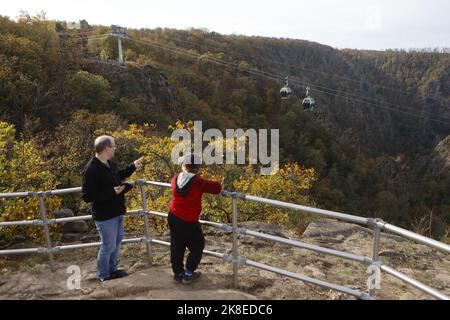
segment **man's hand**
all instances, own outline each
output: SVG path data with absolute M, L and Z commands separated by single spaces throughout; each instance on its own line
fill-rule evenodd
M 134 166 L 135 164 L 136 169 L 141 169 L 143 167 L 144 157 L 142 157 L 134 161 Z
M 125 185 L 121 185 L 121 186 L 114 187 L 115 192 L 118 196 L 125 188 Z

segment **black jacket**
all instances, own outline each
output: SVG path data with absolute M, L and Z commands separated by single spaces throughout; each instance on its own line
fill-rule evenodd
M 98 158 L 93 157 L 87 164 L 83 173 L 82 182 L 82 198 L 85 202 L 92 203 L 92 211 L 94 220 L 102 221 L 126 214 L 125 198 L 124 194 L 129 191 L 133 186 L 127 185 L 123 192 L 118 195 L 115 192 L 114 187 L 124 184 L 122 181 L 132 175 L 136 168 L 134 164 L 130 164 L 123 170 L 118 170 L 113 161 L 108 161 L 109 167 L 103 163 Z

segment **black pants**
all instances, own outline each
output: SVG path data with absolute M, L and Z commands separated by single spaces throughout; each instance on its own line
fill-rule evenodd
M 178 218 L 169 212 L 168 219 L 170 230 L 170 239 L 171 243 L 170 247 L 171 251 L 171 257 L 172 269 L 175 275 L 181 273 L 184 269 L 183 261 L 186 247 L 190 250 L 186 262 L 186 269 L 192 272 L 196 270 L 202 258 L 203 251 L 205 244 L 204 236 L 199 222 L 188 222 Z

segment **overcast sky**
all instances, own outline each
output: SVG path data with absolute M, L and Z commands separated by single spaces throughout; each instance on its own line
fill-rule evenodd
M 106 25 L 117 24 L 131 28 L 150 28 L 163 27 L 182 29 L 193 27 L 204 28 L 224 34 L 238 34 L 301 39 L 313 41 L 339 48 L 373 49 L 431 47 L 450 47 L 450 0 L 314 0 L 308 1 L 298 0 L 272 1 L 262 0 L 221 0 L 155 0 L 140 1 L 132 0 L 123 1 L 113 0 L 69 0 L 63 1 L 37 0 L 4 0 L 0 7 L 0 15 L 5 15 L 15 19 L 21 9 L 33 14 L 42 11 L 46 12 L 49 19 L 72 21 L 86 19 L 89 23 Z

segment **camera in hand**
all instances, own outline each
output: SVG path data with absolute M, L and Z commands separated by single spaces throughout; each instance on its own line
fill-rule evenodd
M 123 186 L 125 187 L 123 191 L 121 192 L 124 194 L 128 192 L 132 189 L 133 189 L 133 185 L 129 183 L 122 183 L 122 187 Z

